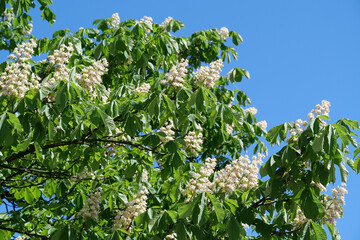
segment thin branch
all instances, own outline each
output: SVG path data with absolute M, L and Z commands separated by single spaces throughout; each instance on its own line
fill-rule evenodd
M 293 230 L 289 231 L 281 231 L 283 232 L 277 231 L 272 231 L 271 234 L 274 235 L 280 235 L 278 236 L 288 235 L 296 232 L 302 229 L 304 227 L 302 226 L 299 227 Z
M 159 152 L 155 150 L 139 144 L 128 141 L 123 141 L 99 139 L 82 139 L 80 140 L 75 140 L 56 143 L 46 145 L 41 147 L 44 150 L 53 148 L 58 147 L 72 145 L 76 145 L 88 143 L 101 142 L 113 143 L 121 145 L 127 145 L 138 148 L 142 150 L 150 151 L 160 155 L 164 155 L 164 153 Z M 6 162 L 10 163 L 15 160 L 23 157 L 27 155 L 35 152 L 35 148 L 34 145 L 31 145 L 28 150 L 23 151 L 13 155 L 5 159 Z
M 1 226 L 0 225 L 0 229 L 16 233 L 24 234 L 31 237 L 35 237 L 43 239 L 50 239 L 49 237 L 45 236 L 32 233 L 27 232 L 25 231 L 13 229 Z

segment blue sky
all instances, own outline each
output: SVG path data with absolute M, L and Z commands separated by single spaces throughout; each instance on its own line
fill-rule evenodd
M 307 113 L 325 98 L 332 103 L 330 117 L 334 121 L 342 117 L 360 121 L 360 112 L 356 106 L 359 102 L 360 74 L 360 1 L 356 0 L 340 1 L 336 0 L 304 0 L 298 1 L 278 0 L 188 1 L 141 0 L 133 1 L 103 0 L 60 0 L 55 2 L 52 8 L 57 16 L 57 21 L 51 28 L 38 17 L 34 19 L 34 35 L 39 38 L 45 36 L 50 37 L 55 30 L 66 28 L 74 31 L 81 27 L 91 27 L 94 19 L 107 18 L 117 11 L 122 20 L 132 18 L 141 19 L 144 15 L 153 17 L 155 21 L 161 23 L 166 17 L 170 16 L 183 22 L 186 28 L 179 33 L 187 36 L 196 31 L 205 29 L 226 27 L 239 33 L 245 41 L 238 49 L 239 58 L 224 68 L 223 75 L 234 67 L 246 68 L 250 73 L 251 78 L 235 86 L 245 91 L 251 99 L 253 104 L 259 111 L 257 115 L 258 120 L 267 120 L 269 128 L 287 121 L 294 121 L 299 118 L 306 119 Z M 337 226 L 344 239 L 358 239 L 357 220 L 360 213 L 360 206 L 356 203 L 360 197 L 360 190 L 355 184 L 360 181 L 360 176 L 350 173 L 348 180 L 348 193 L 343 219 L 339 220 Z

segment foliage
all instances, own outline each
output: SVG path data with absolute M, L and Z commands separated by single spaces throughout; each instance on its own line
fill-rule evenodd
M 240 35 L 225 28 L 200 31 L 188 37 L 179 37 L 172 34 L 184 27 L 181 22 L 169 18 L 162 24 L 153 23 L 149 16 L 139 21 L 133 19 L 121 21 L 115 13 L 112 18 L 94 20 L 95 28 L 81 29 L 72 34 L 67 30 L 56 31 L 51 39 L 37 39 L 33 36 L 17 32 L 18 36 L 8 36 L 5 31 L 0 31 L 2 39 L 11 39 L 2 45 L 2 49 L 15 49 L 11 59 L 1 64 L 0 127 L 0 195 L 4 212 L 0 214 L 0 235 L 5 240 L 18 233 L 31 239 L 299 239 L 326 239 L 325 225 L 329 229 L 332 239 L 341 239 L 334 220 L 341 217 L 345 188 L 338 187 L 331 198 L 324 193 L 324 186 L 335 182 L 336 170 L 340 171 L 342 181 L 347 182 L 348 166 L 358 173 L 360 157 L 354 161 L 348 157 L 350 145 L 357 147 L 354 130 L 359 129 L 358 122 L 342 118 L 335 123 L 328 124 L 329 103 L 325 101 L 309 114 L 309 123 L 301 120 L 282 124 L 266 131 L 266 122 L 256 120 L 256 108 L 245 108 L 251 101 L 241 90 L 229 90 L 228 84 L 241 82 L 244 77 L 249 79 L 249 72 L 240 68 L 232 69 L 227 76 L 219 76 L 223 62 L 238 58 L 234 47 L 243 42 Z M 32 19 L 27 14 L 34 1 L 1 1 L 0 12 L 2 16 L 12 11 L 17 16 L 11 25 L 4 17 L 1 26 L 10 25 L 10 29 L 17 28 L 16 21 L 25 24 Z M 262 179 L 258 179 L 259 165 L 268 151 L 261 139 L 266 139 L 271 145 L 283 143 L 280 151 L 270 157 L 260 168 Z M 47 7 L 52 1 L 39 1 L 45 19 L 51 22 L 56 18 Z M 49 57 L 36 63 L 29 55 L 45 54 Z M 252 147 L 256 155 L 251 158 L 243 154 Z M 354 153 L 354 158 L 360 153 L 359 147 Z

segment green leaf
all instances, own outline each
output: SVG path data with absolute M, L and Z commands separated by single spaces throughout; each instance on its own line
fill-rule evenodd
M 38 142 L 34 142 L 36 156 L 38 160 L 42 161 L 43 159 L 42 149 Z
M 224 202 L 224 206 L 233 214 L 235 214 L 236 211 L 238 207 L 238 205 L 236 201 L 232 199 L 229 199 L 225 198 Z
M 238 46 L 239 44 L 243 42 L 243 40 L 241 36 L 236 32 L 235 31 L 231 31 L 230 30 L 229 35 L 232 39 L 232 41 L 234 44 L 234 45 Z
M 52 236 L 51 235 L 50 240 L 75 240 L 76 238 L 76 233 L 74 229 L 69 225 L 67 225 L 61 229 L 54 232 Z
M 355 161 L 354 164 L 354 168 L 358 174 L 360 171 L 360 156 L 358 156 Z
M 221 223 L 223 220 L 225 216 L 225 212 L 221 205 L 221 203 L 219 201 L 214 195 L 207 193 L 207 197 L 208 196 L 210 200 L 213 205 L 218 222 Z
M 343 163 L 341 163 L 338 165 L 339 167 L 342 181 L 345 182 L 347 181 L 347 178 L 349 171 L 348 171 Z
M 180 239 L 186 239 L 186 229 L 184 223 L 183 223 L 180 221 L 178 221 L 175 228 L 177 234 L 177 238 Z
M 166 148 L 169 153 L 174 153 L 176 152 L 178 148 L 177 149 L 177 144 L 173 141 L 169 141 L 163 146 Z
M 166 101 L 168 108 L 171 112 L 172 113 L 174 113 L 176 109 L 174 102 L 168 97 L 164 94 L 162 94 L 162 95 Z
M 15 114 L 8 112 L 7 113 L 9 117 L 8 122 L 15 128 L 18 133 L 19 133 L 23 132 L 23 128 L 18 118 Z
M 182 205 L 179 206 L 178 211 L 179 216 L 181 219 L 186 218 L 190 216 L 193 210 L 194 206 L 197 201 L 198 197 L 194 199 L 190 202 L 192 203 L 189 203 Z
M 200 88 L 197 90 L 196 99 L 196 106 L 198 111 L 203 111 L 201 110 L 205 109 L 206 105 L 206 97 L 202 88 Z
M 343 148 L 348 146 L 350 142 L 350 138 L 347 132 L 347 130 L 344 126 L 337 124 L 332 124 L 336 130 L 336 131 L 339 136 L 341 140 L 342 144 L 341 144 Z
M 24 140 L 19 144 L 17 146 L 17 150 L 20 151 L 25 151 L 28 147 L 29 146 L 31 141 L 32 141 L 32 133 L 30 133 L 25 140 Z
M 227 232 L 229 236 L 229 240 L 240 240 L 243 238 L 241 237 L 246 235 L 246 231 L 245 230 L 239 223 L 233 215 L 231 215 L 229 221 L 227 225 Z
M 301 208 L 304 213 L 305 217 L 309 219 L 315 219 L 324 215 L 324 208 L 320 201 L 316 198 L 310 189 L 306 189 L 302 192 L 301 197 Z
M 323 150 L 323 146 L 325 134 L 325 132 L 323 132 L 319 137 L 315 139 L 312 145 L 312 147 L 314 151 L 315 152 L 319 152 Z
M 332 240 L 341 240 L 341 237 L 339 232 L 337 228 L 328 222 L 326 224 L 329 230 L 330 234 L 332 238 Z
M 24 188 L 23 191 L 23 195 L 26 202 L 30 204 L 35 198 L 32 192 L 29 188 Z
M 266 136 L 266 140 L 273 146 L 275 144 L 279 145 L 280 143 L 280 141 L 282 141 L 286 138 L 287 130 L 290 125 L 290 127 L 294 124 L 286 123 L 285 124 L 279 125 L 274 127 L 269 130 Z
M 208 210 L 207 205 L 207 199 L 205 193 L 201 193 L 200 196 L 200 198 L 195 205 L 193 210 L 192 217 L 193 220 L 196 225 L 201 226 L 205 224 L 209 218 Z
M 316 240 L 327 240 L 327 236 L 325 231 L 322 226 L 321 226 L 318 224 L 314 222 L 311 222 L 311 224 L 315 234 Z
M 122 240 L 121 235 L 119 231 L 114 231 L 110 238 L 110 240 Z
M 310 227 L 310 221 L 307 221 L 305 225 L 301 231 L 300 233 L 300 237 L 299 240 L 307 240 L 311 239 L 310 236 L 309 225 Z
M 108 131 L 108 133 L 111 133 L 115 128 L 115 124 L 113 118 L 112 118 L 103 111 L 100 109 L 98 109 L 98 111 L 104 124 Z
M 235 69 L 232 69 L 229 75 L 229 81 L 233 83 L 236 82 L 240 82 L 242 81 L 242 77 L 245 76 L 244 71 L 242 69 L 238 68 L 233 68 Z

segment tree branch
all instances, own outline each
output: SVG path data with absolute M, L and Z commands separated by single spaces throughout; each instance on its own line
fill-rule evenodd
M 31 233 L 24 231 L 13 229 L 1 226 L 0 225 L 0 229 L 16 233 L 24 234 L 31 237 L 35 237 L 43 239 L 50 239 L 49 237 L 45 236 L 32 233 Z

